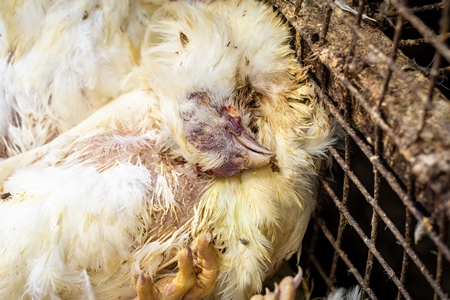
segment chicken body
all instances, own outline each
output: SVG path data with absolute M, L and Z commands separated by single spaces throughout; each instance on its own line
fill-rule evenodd
M 119 95 L 122 80 L 138 62 L 140 44 L 149 20 L 149 13 L 140 4 L 138 0 L 117 1 L 89 0 L 65 1 L 35 0 L 7 0 L 0 3 L 0 137 L 0 158 L 9 157 L 45 144 L 61 133 L 73 127 L 106 103 Z
M 301 242 L 315 204 L 318 161 L 332 141 L 333 125 L 307 83 L 305 71 L 299 66 L 289 45 L 289 28 L 270 7 L 259 1 L 215 1 L 211 4 L 171 2 L 158 10 L 142 44 L 140 67 L 128 75 L 125 93 L 96 112 L 83 122 L 46 145 L 0 162 L 2 201 L 0 205 L 0 299 L 132 299 L 137 278 L 142 271 L 155 279 L 177 272 L 172 263 L 178 251 L 189 245 L 195 250 L 198 237 L 209 232 L 220 255 L 220 273 L 210 299 L 246 299 L 261 289 L 263 280 L 276 270 L 281 261 L 301 251 Z

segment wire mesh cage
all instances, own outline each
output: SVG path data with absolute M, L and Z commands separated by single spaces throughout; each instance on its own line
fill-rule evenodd
M 450 287 L 450 258 L 448 222 L 450 215 L 450 95 L 448 78 L 450 58 L 449 41 L 450 1 L 402 1 L 398 0 L 372 1 L 305 1 L 272 0 L 274 4 L 292 25 L 295 30 L 301 63 L 309 66 L 313 85 L 319 98 L 325 103 L 343 130 L 344 149 L 329 148 L 338 170 L 332 181 L 322 181 L 323 193 L 303 246 L 302 267 L 311 272 L 316 291 L 333 290 L 337 286 L 361 285 L 365 297 L 372 299 L 449 299 Z
M 310 299 L 321 295 L 338 287 L 362 286 L 364 299 L 450 299 L 450 83 L 448 79 L 450 71 L 450 0 L 304 0 L 271 0 L 272 4 L 281 12 L 292 26 L 298 58 L 301 64 L 308 66 L 312 84 L 319 99 L 323 102 L 342 129 L 343 144 L 329 148 L 335 169 L 330 171 L 330 179 L 321 180 L 321 193 L 318 197 L 318 206 L 303 243 L 303 252 L 300 264 L 314 285 Z M 184 47 L 189 39 L 182 31 L 176 33 Z M 1 190 L 1 200 L 7 200 L 12 193 Z M 79 15 L 81 21 L 89 19 L 87 9 Z M 134 45 L 129 60 L 136 55 Z M 50 93 L 49 104 L 56 100 Z M 250 243 L 242 237 L 242 246 Z M 14 55 L 8 54 L 7 65 Z M 141 1 L 150 5 L 155 1 Z

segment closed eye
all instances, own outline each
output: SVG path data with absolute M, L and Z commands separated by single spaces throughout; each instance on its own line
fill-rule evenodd
M 196 126 L 196 127 L 192 132 L 193 137 L 198 143 L 203 144 L 210 144 L 214 139 L 214 134 L 211 129 L 211 127 L 207 125 L 202 125 L 204 126 Z

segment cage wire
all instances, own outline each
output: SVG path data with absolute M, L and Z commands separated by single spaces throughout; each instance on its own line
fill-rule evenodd
M 309 272 L 314 285 L 312 298 L 323 295 L 339 286 L 348 287 L 359 283 L 364 293 L 363 298 L 378 299 L 449 299 L 450 287 L 450 265 L 449 228 L 450 206 L 450 86 L 448 81 L 450 57 L 449 43 L 450 1 L 415 1 L 387 0 L 382 1 L 304 0 L 272 0 L 273 5 L 284 15 L 295 30 L 299 61 L 310 68 L 311 81 L 318 96 L 328 108 L 345 133 L 343 150 L 329 147 L 337 169 L 334 180 L 321 180 L 323 194 L 318 203 L 319 207 L 311 223 L 304 241 L 301 266 Z

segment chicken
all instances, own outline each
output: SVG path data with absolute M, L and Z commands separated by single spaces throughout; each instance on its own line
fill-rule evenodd
M 94 113 L 78 125 L 45 145 L 0 162 L 0 220 L 0 298 L 17 299 L 129 299 L 136 296 L 136 283 L 140 299 L 149 298 L 158 293 L 162 299 L 168 299 L 165 281 L 169 277 L 169 288 L 179 300 L 187 293 L 194 293 L 193 299 L 246 299 L 261 290 L 263 280 L 275 271 L 282 261 L 301 251 L 301 242 L 315 204 L 319 163 L 333 139 L 333 123 L 307 83 L 306 70 L 300 67 L 289 44 L 291 39 L 289 27 L 271 7 L 261 2 L 232 0 L 207 3 L 168 2 L 156 12 L 142 42 L 140 66 L 127 76 L 123 94 Z
M 295 300 L 296 290 L 299 286 L 303 279 L 303 272 L 301 268 L 299 268 L 299 272 L 295 277 L 289 276 L 284 277 L 281 281 L 279 285 L 275 284 L 275 288 L 273 292 L 266 288 L 266 292 L 264 296 L 259 294 L 254 296 L 249 300 Z
M 289 276 L 284 277 L 279 284 L 280 285 L 275 284 L 275 288 L 273 292 L 266 288 L 266 292 L 264 296 L 259 294 L 252 297 L 250 300 L 285 300 L 306 299 L 310 299 L 310 294 L 301 294 L 297 297 L 296 289 L 299 287 L 302 282 L 303 278 L 303 271 L 299 266 L 299 272 L 295 277 Z M 332 291 L 327 297 L 319 298 L 315 298 L 313 299 L 336 300 L 361 300 L 361 288 L 358 286 L 356 286 L 347 290 L 343 288 L 339 288 Z
M 120 1 L 90 0 L 67 1 L 33 0 L 8 0 L 0 2 L 0 158 L 12 156 L 45 144 L 61 133 L 73 127 L 106 103 L 119 95 L 122 79 L 138 64 L 140 44 L 149 20 L 149 12 L 141 6 L 139 0 Z

